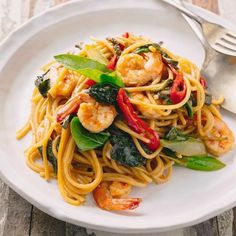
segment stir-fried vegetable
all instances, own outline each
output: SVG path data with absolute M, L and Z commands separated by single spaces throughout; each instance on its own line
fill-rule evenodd
M 114 55 L 109 62 L 107 66 L 108 69 L 110 70 L 114 70 L 116 66 L 118 60 L 118 56 L 116 55 Z
M 200 155 L 204 155 L 207 153 L 206 150 L 204 143 L 200 140 L 192 138 L 188 138 L 187 140 L 183 141 L 175 141 L 162 139 L 161 142 L 161 144 L 162 146 L 172 150 L 173 151 L 182 155 L 189 156 Z
M 155 48 L 162 56 L 163 59 L 165 63 L 171 65 L 176 69 L 178 69 L 178 61 L 174 60 L 162 49 L 160 44 L 154 43 L 152 44 L 148 44 L 138 47 L 134 52 L 138 54 L 150 52 L 150 48 L 151 46 Z
M 103 146 L 110 136 L 111 135 L 107 132 L 96 133 L 92 133 L 85 129 L 82 125 L 77 117 L 74 117 L 71 122 L 70 125 L 72 136 L 77 146 L 81 151 L 85 151 L 95 149 L 99 147 Z
M 63 121 L 61 125 L 62 127 L 62 128 L 66 129 L 75 115 L 76 114 L 72 114 L 68 115 Z
M 221 169 L 226 166 L 225 165 L 225 164 L 217 159 L 213 157 L 205 155 L 187 156 L 189 157 L 184 156 L 181 158 L 177 158 L 177 157 L 174 152 L 166 148 L 165 148 L 161 151 L 168 156 L 178 164 L 187 168 L 195 170 L 206 171 L 213 171 Z
M 125 47 L 126 46 L 121 44 L 114 38 L 107 38 L 107 40 L 111 42 L 113 45 L 113 49 L 114 47 L 115 54 L 111 59 L 107 66 L 107 68 L 111 70 L 115 70 L 116 65 L 119 58 L 121 54 Z
M 152 129 L 143 121 L 138 117 L 133 108 L 126 93 L 124 89 L 121 88 L 118 93 L 117 98 L 117 102 L 120 109 L 127 123 L 131 129 L 149 139 L 148 148 L 153 151 L 154 151 L 159 148 L 160 144 L 160 142 L 158 134 Z
M 46 78 L 46 76 L 49 71 L 48 69 L 48 71 L 41 75 L 42 76 L 37 76 L 37 79 L 35 81 L 35 85 L 38 89 L 41 95 L 45 98 L 47 97 L 47 94 L 50 88 L 50 79 L 48 78 Z
M 108 64 L 108 61 L 106 57 L 104 56 L 103 55 L 100 50 L 96 49 L 95 45 L 85 45 L 84 49 L 85 49 L 87 54 L 90 59 L 94 60 L 103 64 L 106 65 Z
M 212 95 L 208 93 L 205 94 L 205 99 L 204 104 L 208 106 L 210 106 L 212 103 Z
M 183 78 L 183 74 L 180 72 L 175 72 L 177 73 L 172 86 L 170 92 L 170 98 L 173 104 L 177 104 L 179 103 L 185 98 L 187 90 L 186 85 Z
M 136 147 L 131 138 L 128 134 L 123 132 L 120 130 L 113 127 L 109 129 L 109 130 L 111 134 L 111 138 L 110 139 L 111 143 L 113 146 L 111 152 L 111 158 L 121 164 L 132 167 L 135 167 L 144 165 L 146 160 L 139 152 Z
M 119 89 L 116 87 L 110 84 L 96 84 L 92 86 L 91 86 L 89 90 L 88 91 L 89 95 L 94 98 L 97 102 L 104 104 L 112 105 L 116 105 L 116 100 L 117 94 Z
M 129 38 L 129 33 L 128 32 L 124 32 L 126 33 L 122 34 L 122 37 Z
M 54 56 L 55 60 L 61 64 L 65 67 L 72 70 L 79 71 L 84 69 L 84 70 L 88 69 L 95 70 L 102 72 L 109 72 L 109 70 L 105 67 L 107 66 L 103 64 L 91 59 L 84 57 L 76 55 L 66 54 L 62 54 Z
M 206 80 L 202 77 L 200 79 L 200 83 L 205 90 L 207 88 L 207 84 Z
M 207 153 L 206 150 L 204 143 L 202 141 L 183 134 L 179 130 L 174 127 L 168 132 L 168 134 L 164 137 L 166 138 L 161 140 L 161 144 L 162 146 L 171 150 L 182 155 L 189 156 L 201 155 L 205 155 Z
M 174 127 L 173 126 L 167 134 L 166 133 L 165 139 L 175 141 L 186 141 L 188 138 L 188 136 L 184 135 L 181 131 Z
M 47 148 L 47 158 L 48 160 L 52 165 L 55 173 L 57 173 L 58 167 L 57 159 L 54 155 L 52 149 L 52 141 L 51 138 L 48 142 L 47 146 L 46 150 Z M 38 149 L 41 156 L 42 158 L 43 156 L 43 149 L 41 145 Z
M 66 54 L 62 54 L 54 57 L 56 61 L 63 65 L 64 67 L 74 71 L 76 71 L 85 76 L 99 83 L 110 83 L 120 87 L 124 86 L 122 79 L 117 76 L 115 72 L 111 72 L 105 65 L 91 59 L 75 55 Z
M 121 54 L 125 47 L 126 46 L 120 43 L 114 38 L 107 38 L 108 42 L 109 40 L 113 45 L 114 50 L 117 57 L 119 57 Z
M 185 105 L 186 111 L 187 109 L 188 116 L 189 118 L 193 118 L 194 113 L 193 112 L 192 102 L 190 101 L 188 101 Z

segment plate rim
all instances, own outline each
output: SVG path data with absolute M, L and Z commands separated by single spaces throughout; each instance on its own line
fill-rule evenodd
M 47 203 L 42 204 L 30 195 L 26 193 L 12 181 L 12 177 L 10 178 L 5 175 L 4 174 L 0 165 L 0 178 L 11 188 L 26 200 L 44 212 L 58 219 L 88 228 L 110 232 L 129 233 L 149 233 L 160 232 L 177 229 L 199 223 L 221 213 L 222 212 L 231 208 L 236 205 L 236 197 L 232 197 L 232 192 L 236 193 L 236 191 L 231 191 L 224 196 L 226 199 L 226 195 L 229 195 L 227 199 L 229 201 L 222 202 L 218 208 L 215 207 L 214 210 L 208 210 L 208 213 L 201 214 L 197 218 L 185 221 L 185 222 L 163 226 L 164 227 L 148 227 L 150 226 L 139 228 L 130 227 L 119 228 L 119 226 L 110 226 L 93 223 L 89 223 L 85 221 L 77 220 L 67 216 L 63 211 L 50 207 Z M 49 14 L 50 17 L 51 12 L 56 12 L 65 7 L 68 7 L 69 5 L 78 4 L 81 2 L 85 2 L 87 0 L 72 0 L 72 1 L 64 3 L 58 6 L 53 7 L 33 17 L 18 27 L 7 36 L 0 44 L 0 53 L 9 43 L 11 47 L 13 47 L 14 43 L 11 45 L 11 43 L 14 37 L 19 37 L 22 30 L 26 29 L 33 23 Z M 186 4 L 191 7 L 189 8 L 196 9 L 199 11 L 206 12 L 203 14 L 210 16 L 214 14 L 191 4 Z M 7 60 L 0 61 L 0 69 L 6 65 L 8 61 L 7 57 Z M 218 20 L 225 24 L 226 21 L 222 17 L 217 16 Z M 11 57 L 17 49 L 14 49 L 12 53 L 9 50 L 8 56 Z M 21 43 L 18 43 L 18 46 L 21 46 Z

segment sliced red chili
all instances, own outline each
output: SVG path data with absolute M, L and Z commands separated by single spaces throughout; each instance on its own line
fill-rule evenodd
M 183 78 L 183 74 L 179 72 L 177 72 L 177 74 L 174 80 L 172 87 L 170 91 L 170 97 L 171 101 L 175 104 L 179 103 L 185 98 L 187 90 L 186 85 Z
M 126 33 L 122 34 L 123 37 L 128 38 L 129 38 L 129 33 L 128 32 L 124 32 Z
M 119 47 L 121 52 L 125 49 L 125 45 L 121 44 L 119 44 Z
M 117 102 L 121 111 L 122 111 L 124 117 L 129 127 L 134 131 L 140 134 L 149 139 L 149 143 L 147 143 L 148 148 L 152 151 L 154 151 L 159 148 L 160 144 L 160 140 L 158 134 L 152 129 L 142 120 L 138 117 L 132 105 L 129 100 L 128 96 L 123 88 L 120 88 L 117 97 Z
M 107 66 L 108 69 L 113 70 L 115 69 L 117 61 L 118 61 L 118 58 L 115 54 L 111 59 L 108 65 Z

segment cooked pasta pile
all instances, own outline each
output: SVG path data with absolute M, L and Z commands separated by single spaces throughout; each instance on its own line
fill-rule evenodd
M 87 194 L 92 192 L 98 206 L 107 210 L 126 210 L 135 208 L 140 204 L 141 198 L 127 198 L 132 186 L 143 187 L 150 183 L 163 184 L 171 178 L 174 163 L 191 169 L 207 171 L 221 169 L 225 165 L 214 157 L 207 154 L 219 156 L 227 152 L 232 148 L 234 141 L 233 134 L 223 121 L 219 109 L 224 98 L 213 99 L 207 91 L 207 85 L 198 68 L 188 60 L 173 54 L 163 47 L 161 43 L 154 43 L 147 38 L 126 33 L 121 36 L 101 40 L 93 39 L 93 43 L 80 46 L 80 53 L 70 53 L 55 56 L 55 60 L 42 67 L 43 74 L 36 79 L 35 86 L 31 100 L 31 112 L 28 120 L 24 127 L 17 132 L 17 138 L 21 140 L 27 133 L 32 132 L 32 144 L 25 150 L 26 161 L 28 166 L 46 180 L 56 178 L 60 192 L 66 202 L 75 205 L 79 205 L 83 203 Z

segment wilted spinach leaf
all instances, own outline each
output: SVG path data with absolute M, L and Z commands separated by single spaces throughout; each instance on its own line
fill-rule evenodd
M 35 85 L 38 89 L 41 95 L 45 98 L 47 97 L 47 93 L 50 88 L 50 80 L 49 78 L 45 78 L 47 74 L 50 71 L 48 70 L 47 72 L 39 76 L 37 76 L 37 79 L 35 81 Z
M 91 96 L 98 102 L 104 104 L 114 105 L 116 104 L 116 100 L 117 94 L 119 89 L 116 87 L 110 84 L 96 84 L 91 87 L 90 88 L 88 92 L 90 96 Z
M 110 141 L 113 146 L 112 150 L 111 151 L 111 158 L 119 163 L 130 167 L 134 167 L 141 166 L 145 164 L 146 160 L 139 152 L 136 147 L 133 141 L 129 135 L 114 127 L 111 127 L 109 130 L 111 134 L 111 136 Z
M 51 138 L 48 142 L 47 147 L 47 157 L 48 161 L 52 164 L 55 174 L 56 172 L 57 174 L 58 168 L 57 158 L 54 155 L 52 149 L 52 142 Z M 43 152 L 42 147 L 41 145 L 38 149 L 40 153 L 41 157 L 43 157 Z

